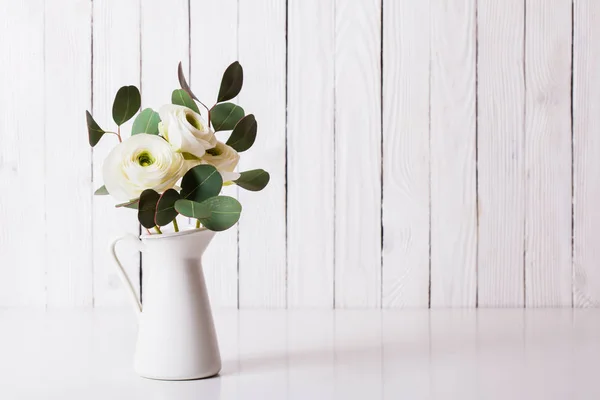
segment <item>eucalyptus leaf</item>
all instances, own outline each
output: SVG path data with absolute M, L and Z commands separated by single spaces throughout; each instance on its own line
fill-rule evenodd
M 140 199 L 138 197 L 137 199 L 133 199 L 127 202 L 122 203 L 115 205 L 116 208 L 120 208 L 122 207 L 126 208 L 135 209 L 137 210 L 139 207 L 139 203 Z
M 188 107 L 197 113 L 200 113 L 199 109 L 196 103 L 184 89 L 177 89 L 172 92 L 171 100 L 172 104 Z
M 89 144 L 93 147 L 98 143 L 105 133 L 99 126 L 93 118 L 89 111 L 86 111 L 86 120 L 88 132 Z
M 225 71 L 223 75 L 217 100 L 219 102 L 230 100 L 237 96 L 241 90 L 243 83 L 243 69 L 240 64 L 236 61 L 229 66 Z
M 211 213 L 210 209 L 201 203 L 190 200 L 184 199 L 180 199 L 175 202 L 174 206 L 176 211 L 181 214 L 190 218 L 201 219 L 210 217 Z
M 181 183 L 181 198 L 201 202 L 211 197 L 218 195 L 221 190 L 223 183 L 221 175 L 214 166 L 205 164 L 201 165 L 198 165 L 190 169 L 184 176 Z
M 176 190 L 172 189 L 167 189 L 160 197 L 157 203 L 155 216 L 154 221 L 157 226 L 162 226 L 166 225 L 170 223 L 175 219 L 178 214 L 174 207 L 175 202 L 180 199 L 180 195 Z
M 221 103 L 214 106 L 210 111 L 210 119 L 215 131 L 233 130 L 236 125 L 245 115 L 243 108 L 232 103 Z
M 158 125 L 160 121 L 160 117 L 159 114 L 150 108 L 146 108 L 136 117 L 134 121 L 132 126 L 131 135 L 134 135 L 142 133 L 158 135 L 159 131 Z
M 213 231 L 223 231 L 230 228 L 239 220 L 242 209 L 241 204 L 234 198 L 227 196 L 216 196 L 207 199 L 200 203 L 187 200 L 178 200 L 175 204 L 175 209 L 181 214 L 189 217 L 198 219 L 202 224 L 206 228 Z
M 160 196 L 157 192 L 152 189 L 146 189 L 141 193 L 139 201 L 138 215 L 138 219 L 141 225 L 148 229 L 149 229 L 155 226 L 155 217 L 157 206 L 158 201 Z
M 186 80 L 184 73 L 183 74 L 182 64 L 183 63 L 179 62 L 178 69 L 178 78 L 181 88 L 187 92 L 191 98 L 199 101 L 199 100 L 193 93 Z
M 247 190 L 252 191 L 259 191 L 266 187 L 270 179 L 269 173 L 261 169 L 256 169 L 242 172 L 240 178 L 234 181 L 237 185 Z
M 94 192 L 94 195 L 109 195 L 109 193 L 106 188 L 105 185 L 103 185 Z
M 248 150 L 253 144 L 256 138 L 257 130 L 257 123 L 253 114 L 249 114 L 240 120 L 235 126 L 231 135 L 227 141 L 226 144 L 230 146 L 238 152 L 242 152 Z
M 114 99 L 112 113 L 113 119 L 117 125 L 121 125 L 133 117 L 138 111 L 141 105 L 141 97 L 138 88 L 134 86 L 123 86 L 118 91 Z

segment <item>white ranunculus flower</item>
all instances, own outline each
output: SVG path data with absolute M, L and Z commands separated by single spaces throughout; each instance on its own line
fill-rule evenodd
M 138 134 L 132 136 L 116 146 L 109 154 L 103 164 L 103 177 L 106 188 L 110 194 L 119 201 L 126 201 L 138 198 L 144 189 L 151 188 L 160 193 L 172 187 L 187 171 L 185 162 L 182 154 L 175 152 L 169 143 L 158 135 L 144 134 Z
M 206 150 L 210 149 L 215 147 L 217 140 L 213 131 L 199 114 L 189 108 L 177 105 L 167 104 L 160 108 L 159 113 L 161 120 L 159 127 L 160 134 L 171 144 L 176 151 L 189 153 L 199 158 L 203 157 Z
M 200 163 L 213 165 L 220 173 L 223 179 L 223 182 L 227 182 L 237 180 L 240 176 L 240 174 L 234 171 L 238 164 L 240 156 L 233 148 L 221 142 L 217 141 L 216 146 L 212 149 L 208 149 L 205 155 L 201 158 Z

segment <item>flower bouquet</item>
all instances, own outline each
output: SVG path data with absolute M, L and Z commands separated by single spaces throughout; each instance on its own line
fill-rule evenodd
M 113 102 L 112 115 L 117 128 L 113 131 L 103 130 L 88 111 L 86 115 L 90 146 L 94 146 L 107 134 L 114 134 L 119 141 L 105 159 L 102 170 L 104 185 L 95 191 L 97 195 L 111 195 L 120 203 L 116 206 L 137 209 L 138 221 L 148 232 L 139 236 L 127 235 L 117 238 L 109 247 L 117 268 L 117 272 L 128 290 L 132 304 L 140 320 L 134 368 L 141 376 L 154 379 L 177 380 L 202 378 L 217 374 L 222 365 L 207 291 L 202 269 L 202 255 L 217 231 L 223 231 L 233 226 L 239 219 L 242 207 L 235 198 L 220 195 L 223 186 L 234 184 L 251 191 L 260 191 L 269 183 L 269 174 L 260 169 L 238 173 L 236 169 L 241 152 L 248 150 L 254 143 L 257 131 L 257 122 L 252 114 L 246 115 L 241 107 L 230 102 L 242 90 L 243 70 L 238 62 L 234 62 L 224 72 L 216 102 L 210 109 L 194 95 L 186 81 L 180 63 L 178 73 L 181 89 L 173 90 L 170 104 L 163 105 L 157 112 L 149 107 L 139 112 L 141 104 L 140 91 L 134 86 L 126 86 L 119 89 Z M 117 242 L 131 238 L 138 249 L 144 253 L 143 266 L 147 279 L 144 285 L 144 305 L 139 299 L 116 253 Z M 176 219 L 179 214 L 196 219 L 196 228 L 180 231 Z M 121 125 L 135 116 L 130 137 L 122 139 Z M 162 234 L 161 227 L 172 223 L 174 232 Z M 225 131 L 232 131 L 226 141 L 219 140 L 218 135 Z
M 239 173 L 236 170 L 241 152 L 248 150 L 254 143 L 257 132 L 257 122 L 253 114 L 245 115 L 245 109 L 229 101 L 239 95 L 243 82 L 243 69 L 237 61 L 225 70 L 215 104 L 209 108 L 196 97 L 187 83 L 180 62 L 178 70 L 178 77 L 181 88 L 172 91 L 171 104 L 162 105 L 157 112 L 151 108 L 146 108 L 140 112 L 141 104 L 141 93 L 136 86 L 125 86 L 119 89 L 113 102 L 112 115 L 117 128 L 113 131 L 103 130 L 87 110 L 86 115 L 90 146 L 94 146 L 107 134 L 114 134 L 119 142 L 106 157 L 102 169 L 104 185 L 95 191 L 95 195 L 110 195 L 119 202 L 116 206 L 137 209 L 138 219 L 143 227 L 161 234 L 161 227 L 172 223 L 175 232 L 179 231 L 176 216 L 180 214 L 196 220 L 196 228 L 203 228 L 214 231 L 223 231 L 234 225 L 239 219 L 242 207 L 235 198 L 219 195 L 223 186 L 235 184 L 249 191 L 260 191 L 269 183 L 269 174 L 261 169 L 252 170 Z M 123 140 L 121 126 L 135 116 L 130 136 Z M 222 142 L 217 135 L 226 131 L 232 131 L 227 140 Z

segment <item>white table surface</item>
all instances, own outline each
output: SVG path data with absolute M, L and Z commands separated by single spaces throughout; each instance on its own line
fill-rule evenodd
M 136 327 L 135 316 L 129 311 L 0 311 L 0 399 L 86 399 L 165 399 L 174 400 L 197 399 L 316 399 L 600 399 L 600 310 L 473 310 L 335 311 L 222 311 L 215 314 L 224 368 L 219 377 L 198 381 L 169 382 L 149 380 L 137 377 L 132 368 Z

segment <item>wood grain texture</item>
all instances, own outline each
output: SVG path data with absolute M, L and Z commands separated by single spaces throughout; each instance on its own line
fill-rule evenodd
M 574 269 L 573 282 L 573 301 L 575 307 L 600 307 L 600 247 L 598 243 L 600 220 L 600 150 L 600 77 L 600 48 L 597 44 L 600 40 L 600 3 L 593 0 L 581 0 L 574 3 L 573 67 L 573 156 L 574 174 L 573 181 L 574 195 L 573 204 L 574 208 L 573 265 Z
M 165 1 L 159 0 L 143 0 L 141 4 L 141 52 L 142 60 L 141 77 L 142 107 L 151 107 L 157 111 L 163 104 L 170 103 L 172 90 L 179 88 L 177 73 L 177 66 L 181 60 L 187 66 L 189 61 L 189 23 L 188 0 Z M 189 74 L 188 70 L 184 68 L 185 72 Z
M 237 15 L 238 9 L 237 0 L 229 0 L 216 2 L 211 0 L 204 0 L 190 2 L 190 49 L 191 53 L 190 84 L 194 93 L 209 107 L 215 103 L 223 73 L 229 64 L 237 60 Z M 238 230 L 236 226 L 226 231 L 217 234 L 203 257 L 203 265 L 212 306 L 223 307 L 237 307 L 238 301 Z M 223 188 L 222 194 L 237 198 L 238 187 L 234 185 Z M 228 138 L 230 132 L 222 132 L 217 134 L 219 140 L 225 142 Z M 215 32 L 219 32 L 218 41 L 214 38 Z M 206 117 L 206 111 L 201 109 L 202 114 Z
M 334 13 L 334 0 L 293 0 L 288 3 L 288 149 L 287 153 L 288 233 L 288 307 L 333 307 L 334 231 Z
M 551 306 L 571 306 L 571 294 L 571 140 L 570 94 L 571 86 L 571 0 L 528 0 L 526 12 L 526 123 L 525 164 L 527 173 L 526 192 L 526 244 L 525 265 L 526 307 Z
M 382 307 L 427 307 L 429 303 L 429 81 L 429 46 L 430 40 L 429 11 L 429 1 L 384 1 L 383 43 L 383 277 Z
M 286 307 L 286 196 L 285 192 L 286 178 L 285 156 L 286 142 L 286 4 L 278 0 L 259 0 L 250 2 L 239 2 L 239 58 L 244 70 L 244 87 L 239 97 L 239 103 L 247 112 L 255 114 L 258 124 L 258 133 L 254 147 L 242 155 L 239 166 L 240 171 L 262 168 L 270 173 L 271 178 L 268 186 L 262 192 L 250 192 L 240 188 L 239 197 L 243 210 L 239 226 L 239 307 Z
M 66 307 L 91 306 L 93 302 L 92 221 L 91 151 L 89 146 L 83 109 L 90 108 L 91 96 L 91 3 L 86 0 L 60 0 L 45 4 L 45 147 L 46 161 L 44 170 L 46 183 L 46 230 L 47 307 Z
M 335 207 L 335 306 L 341 308 L 358 307 L 362 308 L 379 307 L 381 303 L 381 2 L 377 0 L 358 2 L 347 0 L 336 0 L 335 52 L 335 180 L 336 199 Z
M 478 0 L 478 91 L 477 95 L 478 101 L 478 194 L 479 216 L 478 247 L 478 305 L 484 307 L 522 307 L 524 303 L 524 220 L 525 216 L 524 133 L 525 92 L 524 71 L 524 26 L 525 5 L 524 0 L 512 0 L 500 2 L 489 0 Z
M 431 307 L 473 307 L 476 301 L 476 242 L 477 236 L 476 185 L 476 130 L 475 99 L 476 95 L 475 18 L 475 0 L 454 0 L 450 1 L 434 0 L 431 4 L 431 134 Z
M 112 106 L 115 95 L 119 88 L 126 85 L 140 86 L 140 6 L 138 2 L 96 1 L 93 4 L 93 107 L 92 114 L 101 127 L 107 130 L 116 131 L 117 127 L 112 118 Z M 123 208 L 115 208 L 116 201 L 111 196 L 93 196 L 93 251 L 94 273 L 94 304 L 99 307 L 110 306 L 129 307 L 128 294 L 121 284 L 113 261 L 107 250 L 107 245 L 110 240 L 125 233 L 139 234 L 139 225 L 135 210 Z M 93 190 L 103 185 L 102 166 L 107 155 L 118 143 L 116 136 L 108 134 L 93 148 Z M 140 256 L 138 251 L 124 246 L 118 249 L 120 258 L 135 288 L 139 292 L 139 274 Z M 134 117 L 120 128 L 124 138 L 129 137 Z
M 0 104 L 0 174 L 0 248 L 0 306 L 44 306 L 46 302 L 45 283 L 46 256 L 44 243 L 46 234 L 45 215 L 45 183 L 44 179 L 45 157 L 45 130 L 43 124 L 33 127 L 31 118 L 34 114 L 39 122 L 43 120 L 44 100 L 44 1 L 15 2 L 10 0 L 0 0 L 0 7 L 3 16 L 0 20 L 0 52 L 2 59 L 0 70 Z M 29 247 L 24 249 L 25 242 Z

